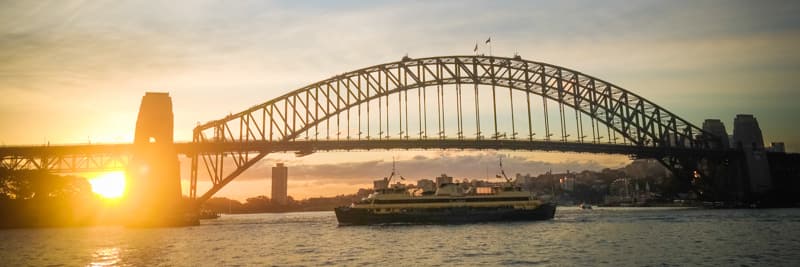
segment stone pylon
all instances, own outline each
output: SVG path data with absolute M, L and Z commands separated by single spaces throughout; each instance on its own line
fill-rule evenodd
M 744 167 L 742 172 L 748 180 L 750 186 L 749 190 L 754 196 L 758 196 L 768 193 L 772 186 L 771 181 L 772 181 L 767 154 L 764 144 L 762 133 L 757 120 L 752 114 L 738 114 L 734 120 L 733 140 L 737 148 L 742 150 L 744 158 L 742 167 Z
M 134 141 L 134 153 L 127 171 L 128 181 L 127 200 L 128 216 L 127 221 L 129 225 L 144 226 L 163 226 L 184 224 L 184 210 L 181 204 L 181 189 L 178 157 L 173 145 L 173 122 L 172 101 L 168 93 L 159 93 L 147 92 L 142 100 L 137 120 Z

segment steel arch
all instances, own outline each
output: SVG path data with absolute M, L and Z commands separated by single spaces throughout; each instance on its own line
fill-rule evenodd
M 301 88 L 238 113 L 197 126 L 194 130 L 194 143 L 245 143 L 255 141 L 290 142 L 322 123 L 371 101 L 387 98 L 387 133 L 388 129 L 388 96 L 423 87 L 450 85 L 479 85 L 499 86 L 538 95 L 569 107 L 594 119 L 628 139 L 635 146 L 645 147 L 708 150 L 716 148 L 717 138 L 643 97 L 610 83 L 574 70 L 540 62 L 524 60 L 519 57 L 510 58 L 483 56 L 446 56 L 415 59 L 408 58 L 395 62 L 373 66 L 342 74 Z M 196 198 L 197 169 L 201 159 L 214 186 L 200 200 L 207 199 L 223 186 L 270 152 L 262 151 L 254 156 L 246 152 L 233 152 L 228 154 L 233 158 L 234 170 L 226 175 L 223 167 L 224 153 L 208 153 L 192 156 L 190 197 Z M 427 126 L 424 134 L 420 128 L 419 138 L 409 138 L 408 131 L 401 131 L 397 139 L 410 140 L 427 138 Z M 458 139 L 465 139 L 459 125 Z M 474 139 L 481 139 L 480 125 Z M 446 139 L 446 135 L 440 131 L 437 138 Z M 381 127 L 378 139 L 384 139 Z M 494 139 L 499 138 L 496 125 Z M 402 112 L 400 112 L 400 124 L 402 129 Z M 533 141 L 532 132 L 528 139 Z

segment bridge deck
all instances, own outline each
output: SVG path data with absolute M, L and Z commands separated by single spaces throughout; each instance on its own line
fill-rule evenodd
M 501 150 L 551 151 L 589 153 L 618 154 L 640 156 L 672 155 L 691 154 L 721 154 L 732 153 L 728 151 L 699 150 L 689 149 L 634 146 L 625 144 L 562 142 L 557 141 L 500 139 L 472 140 L 437 139 L 417 140 L 373 140 L 306 140 L 282 142 L 257 141 L 245 142 L 217 142 L 199 143 L 183 142 L 174 144 L 177 153 L 187 155 L 210 153 L 235 152 L 288 152 L 311 153 L 317 151 L 347 151 L 352 150 L 439 149 L 478 150 L 486 149 Z M 28 157 L 105 154 L 131 154 L 134 148 L 134 144 L 78 144 L 76 145 L 30 146 L 8 146 L 0 147 L 0 158 L 17 157 Z

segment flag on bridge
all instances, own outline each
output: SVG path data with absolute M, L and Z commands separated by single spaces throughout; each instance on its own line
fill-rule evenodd
M 491 38 L 490 37 L 484 42 L 487 44 L 489 44 L 491 42 Z
M 474 48 L 473 51 L 473 52 L 477 52 L 478 48 L 478 44 L 476 43 Z

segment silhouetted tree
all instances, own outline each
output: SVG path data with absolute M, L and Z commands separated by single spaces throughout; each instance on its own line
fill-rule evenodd
M 91 187 L 85 178 L 76 176 L 61 176 L 52 174 L 45 171 L 37 170 L 20 170 L 14 171 L 3 168 L 0 168 L 0 192 L 6 199 L 30 199 L 39 198 L 83 195 L 90 195 Z
M 91 187 L 85 178 L 76 176 L 60 176 L 37 170 L 24 170 L 14 171 L 6 169 L 0 169 L 0 227 L 20 227 L 84 225 L 94 222 L 94 213 L 97 201 L 91 191 Z

